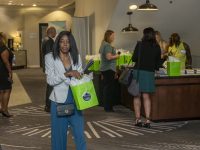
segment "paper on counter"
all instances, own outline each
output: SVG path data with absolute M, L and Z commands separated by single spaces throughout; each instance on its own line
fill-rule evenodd
M 172 56 L 168 56 L 168 62 L 179 62 L 181 61 L 177 58 Z

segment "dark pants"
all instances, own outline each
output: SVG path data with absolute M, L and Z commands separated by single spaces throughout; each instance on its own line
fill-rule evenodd
M 107 111 L 109 111 L 113 109 L 114 101 L 114 94 L 115 96 L 114 89 L 114 84 L 115 78 L 114 80 L 115 74 L 115 72 L 111 70 L 106 70 L 108 71 L 102 71 L 103 79 L 103 97 L 104 109 Z
M 49 98 L 50 95 L 53 89 L 53 87 L 48 84 L 47 83 L 46 94 L 46 99 L 45 104 L 45 108 L 50 110 L 51 102 Z

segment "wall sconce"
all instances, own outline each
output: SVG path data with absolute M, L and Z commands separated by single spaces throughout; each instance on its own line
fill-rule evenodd
M 134 13 L 132 11 L 128 11 L 127 14 L 129 17 L 129 22 L 128 26 L 122 29 L 121 32 L 124 33 L 133 33 L 138 31 L 138 29 L 137 28 L 132 26 L 131 21 L 131 15 Z
M 139 6 L 138 10 L 158 10 L 157 6 L 153 4 L 151 4 L 149 0 L 146 0 L 146 3 L 140 6 Z
M 23 46 L 22 36 L 22 32 L 23 31 L 19 30 L 17 32 L 16 30 L 16 35 L 14 37 L 14 49 L 17 50 L 22 50 Z

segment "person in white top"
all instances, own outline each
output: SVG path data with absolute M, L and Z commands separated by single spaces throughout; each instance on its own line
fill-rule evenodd
M 70 85 L 71 78 L 81 78 L 82 66 L 80 55 L 79 55 L 75 40 L 73 36 L 70 32 L 66 31 L 62 31 L 57 37 L 55 41 L 53 49 L 53 53 L 50 53 L 45 56 L 45 72 L 47 76 L 47 83 L 52 86 L 53 86 L 53 90 L 49 98 L 51 101 L 51 150 L 66 150 L 67 140 L 67 132 L 69 125 L 72 130 L 76 146 L 76 150 L 86 150 L 86 143 L 84 135 L 84 122 L 82 112 L 76 109 L 76 105 L 73 98 L 72 92 L 69 85 Z M 67 116 L 62 117 L 58 116 L 56 108 L 58 103 L 69 104 L 74 104 L 75 108 L 74 114 Z
M 168 51 L 169 43 L 165 41 L 162 37 L 160 32 L 159 31 L 155 31 L 156 40 L 160 47 L 161 51 L 161 58 L 160 67 L 163 67 L 163 63 L 167 60 L 168 56 Z

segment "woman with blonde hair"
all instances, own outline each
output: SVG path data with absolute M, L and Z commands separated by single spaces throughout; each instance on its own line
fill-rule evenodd
M 160 32 L 159 31 L 155 31 L 155 35 L 156 39 L 157 42 L 160 47 L 161 51 L 161 67 L 164 62 L 164 60 L 165 62 L 168 56 L 168 49 L 169 45 L 168 42 L 165 41 L 162 37 Z

